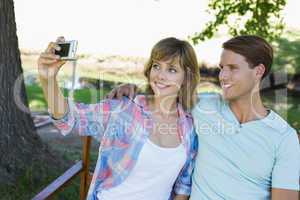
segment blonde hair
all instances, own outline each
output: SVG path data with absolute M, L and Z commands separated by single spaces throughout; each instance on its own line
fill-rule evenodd
M 182 104 L 184 110 L 187 111 L 191 110 L 195 103 L 196 97 L 196 90 L 200 77 L 199 68 L 197 60 L 196 54 L 192 46 L 186 41 L 180 40 L 171 36 L 170 38 L 166 38 L 161 40 L 152 48 L 151 55 L 147 63 L 145 64 L 144 73 L 148 81 L 146 92 L 148 94 L 154 94 L 154 93 L 149 83 L 150 72 L 154 60 L 159 61 L 163 61 L 178 58 L 180 65 L 183 69 L 185 74 L 183 83 L 179 91 L 178 96 L 178 102 Z

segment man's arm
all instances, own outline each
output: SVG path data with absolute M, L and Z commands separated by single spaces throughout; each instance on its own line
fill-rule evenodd
M 300 172 L 299 174 L 300 168 L 300 150 L 299 145 L 298 136 L 295 130 L 291 129 L 286 135 L 284 135 L 278 148 L 276 152 L 276 159 L 272 174 L 272 181 L 271 200 L 299 200 L 299 180 Z
M 189 200 L 189 196 L 183 195 L 176 195 L 173 200 Z
M 131 84 L 127 83 L 129 84 L 122 84 L 118 86 L 111 91 L 110 92 L 110 93 L 105 97 L 109 99 L 113 99 L 115 98 L 120 100 L 124 96 L 126 96 L 132 99 L 136 96 L 137 92 L 137 86 L 135 84 Z
M 272 188 L 271 196 L 271 200 L 299 200 L 299 192 L 295 190 L 291 190 L 283 189 Z

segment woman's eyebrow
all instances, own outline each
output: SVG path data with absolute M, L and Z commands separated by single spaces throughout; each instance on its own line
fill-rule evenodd
M 177 61 L 173 61 L 175 60 L 171 61 L 170 63 L 167 63 L 171 66 L 175 67 L 179 67 L 180 65 L 181 64 Z
M 172 63 L 168 65 L 171 67 L 177 68 L 179 66 L 173 63 Z

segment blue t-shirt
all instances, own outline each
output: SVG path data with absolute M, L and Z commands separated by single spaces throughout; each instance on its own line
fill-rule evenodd
M 193 177 L 192 191 L 190 200 L 265 200 L 270 199 L 270 194 L 271 188 L 277 188 L 295 190 L 299 190 L 300 160 L 300 152 L 299 143 L 296 131 L 292 128 L 277 114 L 271 110 L 265 118 L 240 124 L 226 101 L 222 99 L 221 95 L 213 93 L 200 94 L 199 102 L 195 107 L 192 112 L 194 119 L 194 124 L 198 134 L 199 146 Z

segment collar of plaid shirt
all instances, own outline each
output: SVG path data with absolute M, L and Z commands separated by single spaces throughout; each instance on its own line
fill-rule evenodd
M 130 115 L 129 122 L 135 127 L 129 129 L 135 133 L 117 133 L 116 135 L 126 136 L 124 137 L 113 138 L 105 135 L 109 135 L 105 133 L 100 145 L 101 147 L 99 151 L 98 160 L 90 187 L 87 199 L 97 200 L 97 193 L 104 189 L 108 189 L 116 186 L 122 183 L 131 171 L 136 163 L 139 154 L 145 142 L 149 135 L 149 131 L 142 125 L 145 120 L 149 120 L 151 114 L 147 106 L 145 95 L 138 95 L 132 100 L 126 97 L 123 98 L 122 103 L 117 107 L 124 109 L 124 105 L 127 108 L 121 112 L 113 112 L 118 114 L 110 117 L 107 127 L 108 128 L 104 131 L 112 134 L 110 129 L 113 125 L 116 118 L 128 118 Z M 190 113 L 185 112 L 180 104 L 177 104 L 177 109 L 179 116 L 178 124 L 180 137 L 186 150 L 188 158 L 190 158 L 190 143 L 192 142 L 188 134 L 192 128 L 192 117 Z M 127 128 L 120 128 L 121 124 L 117 124 L 119 127 L 115 130 L 126 132 Z M 122 148 L 121 148 L 116 144 L 122 144 Z M 134 137 L 131 136 L 134 134 Z

